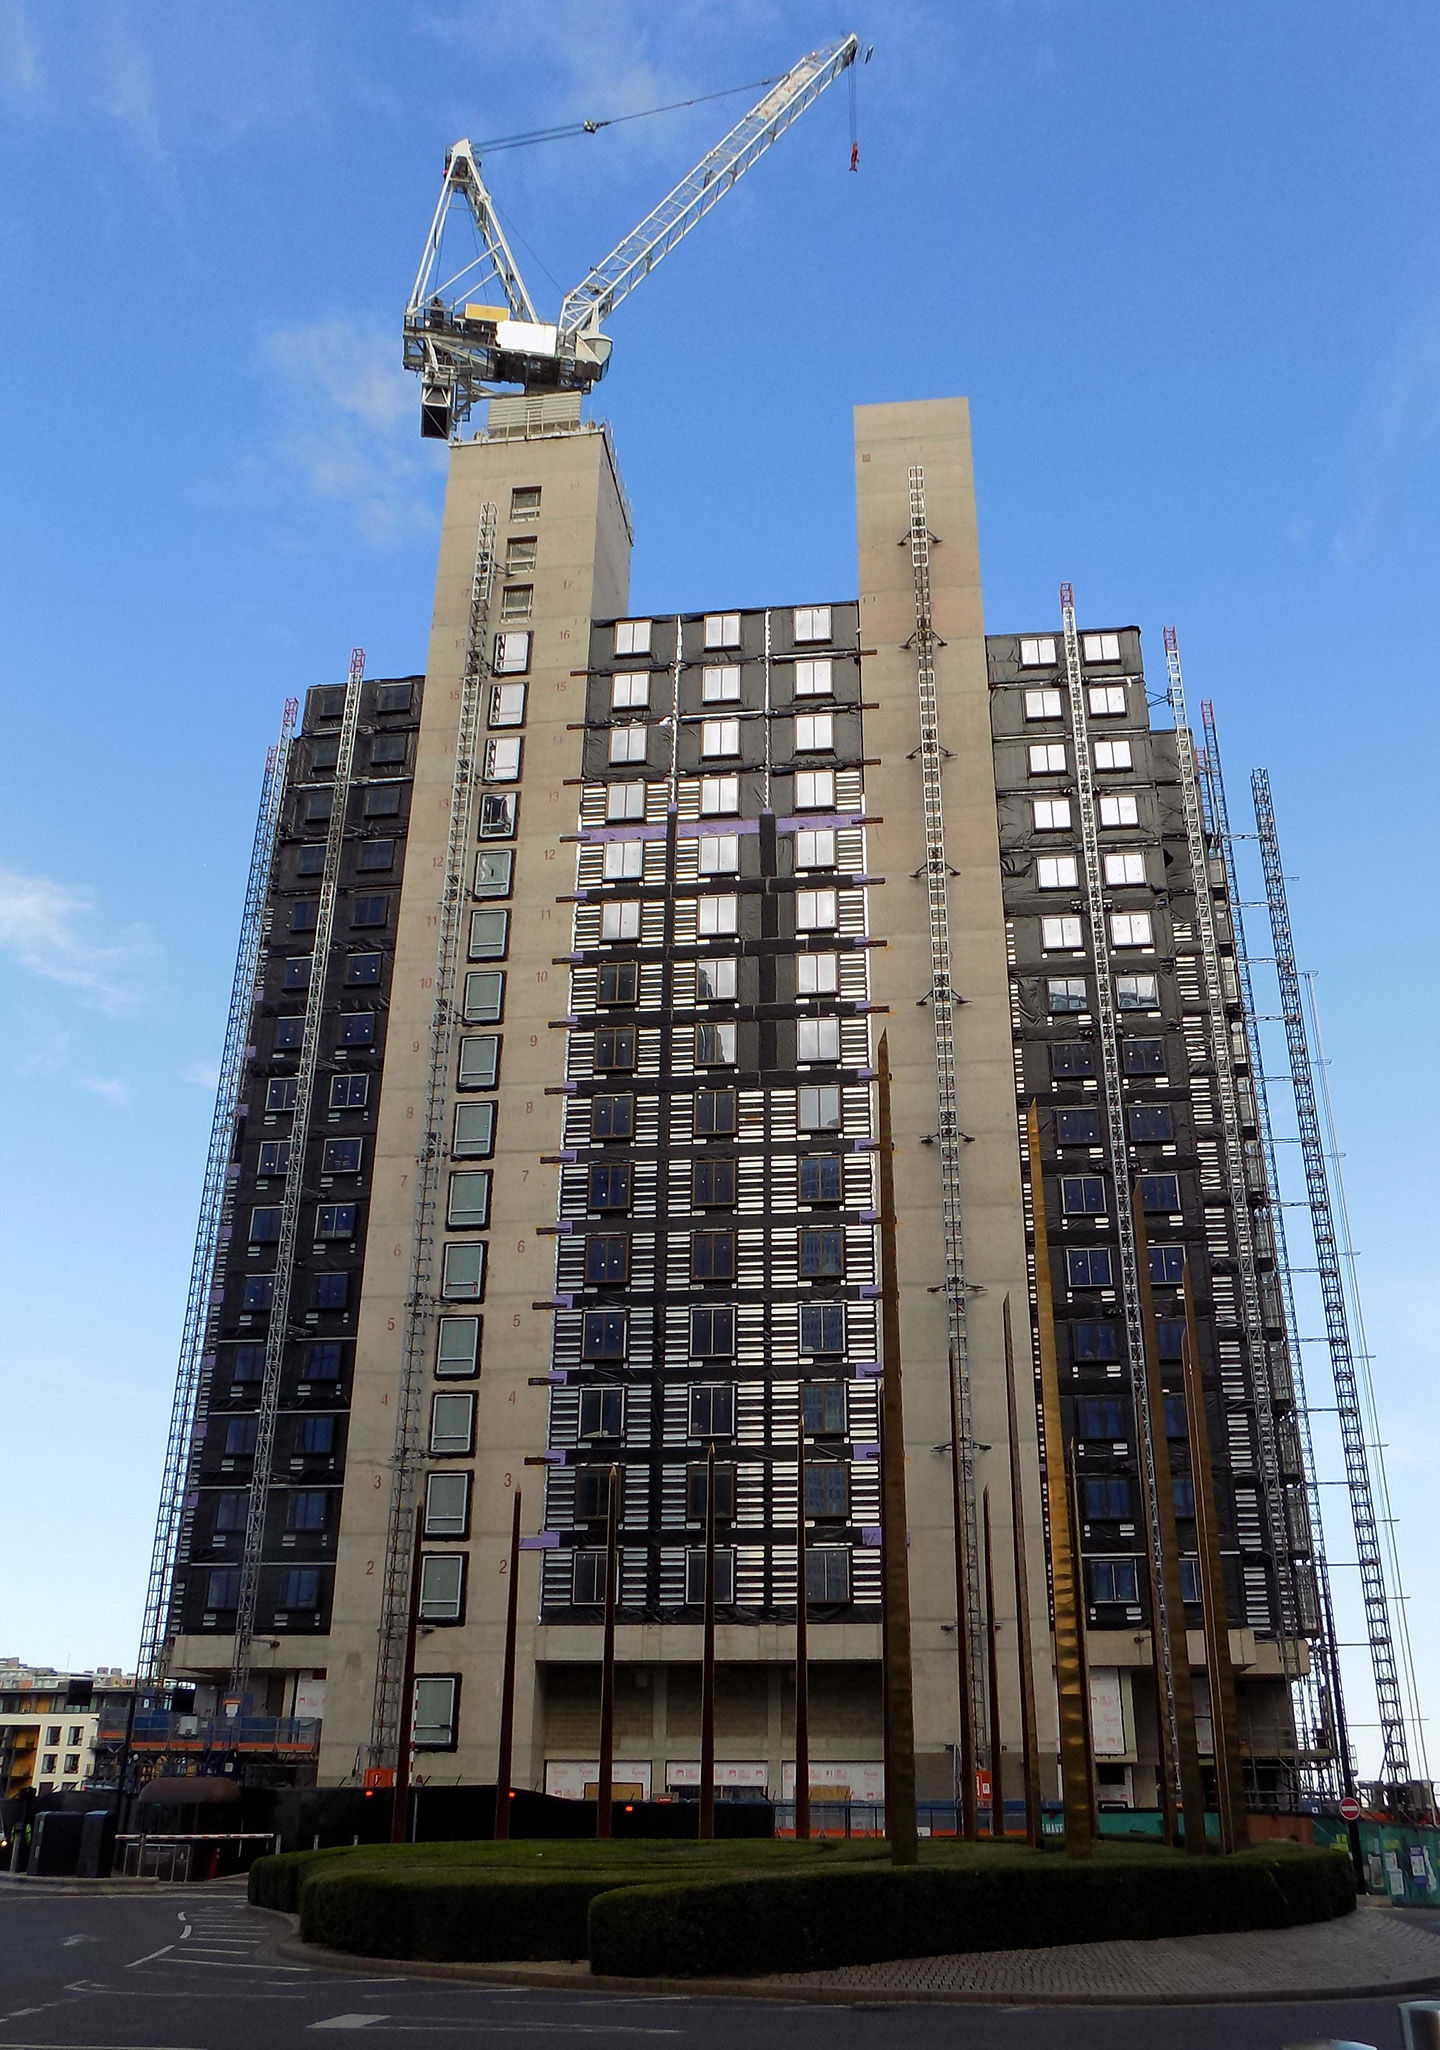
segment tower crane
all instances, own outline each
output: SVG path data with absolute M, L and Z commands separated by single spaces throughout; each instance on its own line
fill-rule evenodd
M 606 373 L 613 343 L 601 324 L 825 90 L 855 62 L 861 46 L 854 34 L 802 57 L 663 199 L 564 299 L 556 322 L 542 319 L 525 285 L 481 173 L 480 150 L 462 138 L 448 152 L 443 185 L 404 318 L 404 361 L 422 380 L 422 437 L 451 440 L 475 403 L 495 386 L 518 386 L 525 391 L 587 391 Z M 479 251 L 448 277 L 441 255 L 448 223 L 457 207 L 470 216 Z

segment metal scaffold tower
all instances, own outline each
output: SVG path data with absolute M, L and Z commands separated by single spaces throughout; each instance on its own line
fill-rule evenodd
M 258 1411 L 245 1535 L 241 1561 L 231 1679 L 231 1690 L 242 1697 L 248 1686 L 280 1394 L 287 1345 L 291 1337 L 290 1307 L 305 1177 L 307 1144 L 320 1054 L 325 999 L 365 661 L 363 648 L 351 654 L 334 777 L 334 796 L 327 836 L 291 1121 L 291 1132 L 280 1213 L 273 1292 Z
M 210 1137 L 148 1581 L 136 1673 L 138 1684 L 163 1680 L 174 1632 L 173 1606 L 176 1570 L 187 1552 L 193 1513 L 187 1506 L 192 1471 L 200 1453 L 196 1425 L 203 1422 L 214 1363 L 227 1250 L 232 1228 L 234 1177 L 230 1171 L 239 1094 L 257 988 L 257 970 L 266 924 L 266 901 L 281 803 L 299 701 L 285 703 L 279 739 L 267 752 Z
M 935 658 L 940 642 L 933 625 L 930 574 L 930 533 L 927 526 L 924 468 L 913 465 L 909 471 L 909 540 L 914 585 L 915 633 L 909 644 L 916 661 L 932 983 L 931 996 L 937 1075 L 937 1134 L 940 1158 L 949 1352 L 957 1428 L 958 1494 L 964 1526 L 963 1549 L 968 1615 L 973 1621 L 982 1615 L 962 1219 L 959 1125 L 948 894 L 949 870 L 945 852 L 942 783 L 943 751 L 939 737 Z M 974 1729 L 985 1728 L 985 1688 L 980 1662 L 971 1656 L 969 1673 Z
M 438 1191 L 447 1142 L 444 1119 L 456 1009 L 454 997 L 462 916 L 467 899 L 472 820 L 483 698 L 490 675 L 488 632 L 496 553 L 497 505 L 488 501 L 481 505 L 464 664 L 461 679 L 446 859 L 438 911 L 437 965 L 422 1129 L 419 1143 L 415 1214 L 394 1442 L 369 1763 L 376 1767 L 398 1764 L 407 1645 L 412 1619 L 409 1612 L 418 1470 L 420 1402 L 435 1311 L 434 1264 Z
M 1412 1765 L 1401 1679 L 1402 1661 L 1414 1704 L 1414 1684 L 1403 1598 L 1392 1540 L 1388 1581 L 1375 1493 L 1387 1496 L 1379 1440 L 1368 1444 L 1361 1389 L 1374 1407 L 1363 1346 L 1356 1354 L 1342 1263 L 1348 1253 L 1348 1229 L 1343 1249 L 1335 1218 L 1344 1201 L 1336 1164 L 1337 1203 L 1332 1191 L 1321 1120 L 1321 1103 L 1304 1012 L 1268 772 L 1261 768 L 1252 775 L 1252 791 L 1316 1255 L 1356 1547 L 1382 1746 L 1381 1780 L 1392 1785 L 1412 1779 Z M 1418 1712 L 1413 1714 L 1417 1753 L 1423 1767 L 1423 1740 Z M 1387 1501 L 1384 1524 L 1392 1530 Z
M 1309 1758 L 1304 1775 L 1312 1792 L 1330 1796 L 1354 1791 L 1354 1761 L 1350 1750 L 1321 1507 L 1303 1365 L 1303 1347 L 1296 1310 L 1268 1088 L 1235 853 L 1212 701 L 1200 700 L 1204 747 L 1196 751 L 1208 839 L 1221 851 L 1228 890 L 1241 1001 L 1246 1022 L 1254 1088 L 1255 1112 L 1269 1200 L 1268 1216 L 1284 1315 L 1286 1347 L 1283 1355 L 1272 1354 L 1272 1379 L 1288 1374 L 1300 1444 L 1308 1518 L 1309 1566 L 1318 1631 L 1311 1636 L 1311 1668 L 1292 1693 Z M 1167 629 L 1167 654 L 1174 629 Z M 1296 1566 L 1297 1582 L 1305 1569 Z

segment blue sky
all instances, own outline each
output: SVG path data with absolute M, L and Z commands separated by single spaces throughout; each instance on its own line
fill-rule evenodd
M 853 23 L 805 0 L 625 0 L 390 7 L 363 0 L 203 10 L 166 0 L 0 0 L 0 687 L 15 748 L 0 823 L 0 1111 L 2 1652 L 87 1665 L 131 1658 L 262 756 L 287 695 L 342 674 L 351 644 L 365 645 L 373 675 L 422 665 L 444 454 L 416 437 L 416 394 L 399 367 L 399 319 L 450 142 L 631 110 L 771 74 L 853 24 L 877 45 L 860 87 L 861 172 L 850 177 L 844 90 L 826 98 L 615 318 L 615 365 L 602 391 L 637 516 L 636 609 L 777 601 L 854 589 L 848 409 L 858 401 L 968 393 L 973 407 L 988 620 L 995 631 L 1053 623 L 1058 581 L 1074 580 L 1083 622 L 1142 624 L 1157 679 L 1162 624 L 1178 624 L 1191 694 L 1215 699 L 1237 813 L 1251 762 L 1271 767 L 1303 962 L 1318 974 L 1424 1687 L 1440 1700 L 1431 1478 L 1438 1456 L 1433 1093 L 1407 1085 L 1429 1058 L 1435 975 L 1419 899 L 1435 816 L 1424 722 L 1433 715 L 1440 406 L 1440 49 L 1422 4 L 1193 0 L 1184 9 L 1097 0 L 900 0 Z M 493 159 L 494 186 L 533 291 L 549 309 L 717 134 L 740 100 Z M 1352 1572 L 1337 1571 L 1343 1633 L 1357 1635 Z M 1332 1555 L 1354 1557 L 1333 1515 Z

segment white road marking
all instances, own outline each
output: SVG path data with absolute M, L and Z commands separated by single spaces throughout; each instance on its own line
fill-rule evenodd
M 312 2029 L 329 2029 L 350 2030 L 364 2028 L 389 2018 L 379 2014 L 343 2013 L 310 2025 Z
M 61 1947 L 70 1947 L 99 1941 L 99 1937 L 89 1934 L 75 1934 L 62 1939 Z
M 174 1944 L 168 1944 L 160 1949 L 147 1955 L 139 1960 L 133 1961 L 126 1968 L 133 1969 L 145 1963 L 168 1955 L 174 1948 Z
M 364 2027 L 373 2019 L 387 2021 L 391 2033 L 568 2033 L 643 2036 L 675 2036 L 685 2034 L 685 2030 L 605 2024 L 507 2021 L 467 2021 L 412 2024 L 396 2023 L 387 2016 L 344 2017 L 310 2025 L 311 2029 L 331 2027 Z

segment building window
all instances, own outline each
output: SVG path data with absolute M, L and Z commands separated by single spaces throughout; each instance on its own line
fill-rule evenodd
M 602 1027 L 595 1032 L 593 1064 L 596 1070 L 630 1070 L 634 1068 L 636 1055 L 636 1032 L 634 1027 Z
M 533 570 L 537 561 L 538 541 L 534 536 L 526 537 L 509 537 L 506 547 L 506 575 Z
M 649 672 L 636 672 L 617 672 L 611 679 L 611 710 L 628 710 L 649 709 Z
M 732 776 L 719 777 L 708 776 L 701 779 L 700 790 L 700 814 L 705 817 L 734 815 L 740 811 L 739 778 Z
M 832 1154 L 801 1155 L 798 1164 L 798 1198 L 802 1203 L 840 1203 L 843 1199 L 842 1163 L 839 1156 Z
M 371 785 L 365 792 L 364 813 L 367 818 L 398 816 L 401 810 L 402 791 L 398 783 Z
M 797 993 L 803 995 L 835 994 L 838 990 L 838 974 L 839 956 L 834 954 L 803 953 L 796 958 Z
M 532 635 L 527 631 L 511 631 L 498 632 L 494 639 L 493 671 L 497 676 L 522 675 L 529 670 Z
M 1043 950 L 1052 951 L 1060 950 L 1077 951 L 1082 947 L 1082 922 L 1079 916 L 1046 916 L 1041 919 L 1041 942 Z
M 812 1436 L 844 1435 L 847 1429 L 847 1410 L 846 1385 L 843 1381 L 803 1382 L 801 1390 L 803 1426 L 806 1434 Z
M 837 1062 L 841 1057 L 839 1018 L 824 1017 L 799 1020 L 797 1024 L 797 1060 L 803 1063 L 818 1062 Z
M 626 1312 L 613 1310 L 587 1311 L 582 1319 L 582 1357 L 589 1361 L 622 1361 L 626 1355 L 628 1321 Z
M 806 1594 L 809 1601 L 835 1603 L 848 1602 L 851 1597 L 851 1556 L 848 1549 L 812 1546 L 806 1549 Z M 809 1475 L 807 1471 L 807 1507 Z
M 478 836 L 483 839 L 501 839 L 513 837 L 516 827 L 519 798 L 518 793 L 481 792 Z
M 1149 1249 L 1152 1284 L 1181 1286 L 1184 1280 L 1185 1250 L 1182 1245 L 1151 1245 Z
M 1186 1339 L 1186 1325 L 1183 1318 L 1162 1318 L 1157 1321 L 1157 1343 L 1159 1356 L 1162 1360 L 1177 1361 L 1183 1359 Z
M 588 1168 L 587 1208 L 597 1211 L 617 1211 L 628 1210 L 630 1204 L 631 1170 L 628 1162 L 596 1162 Z
M 701 753 L 703 757 L 710 758 L 735 756 L 740 753 L 740 723 L 738 719 L 707 719 L 701 725 Z
M 836 856 L 836 840 L 834 831 L 830 829 L 797 831 L 794 842 L 796 870 L 834 868 Z
M 468 1536 L 470 1475 L 462 1471 L 430 1473 L 426 1478 L 424 1528 L 424 1535 L 429 1538 L 463 1538 Z
M 829 605 L 793 608 L 793 638 L 798 643 L 828 642 L 832 637 L 831 615 L 832 609 Z
M 1094 765 L 1097 770 L 1130 770 L 1133 766 L 1131 742 L 1127 739 L 1095 740 L 1093 749 Z
M 1061 774 L 1065 772 L 1067 764 L 1065 743 L 1061 742 L 1031 744 L 1028 750 L 1029 770 L 1032 775 Z
M 292 903 L 290 918 L 290 932 L 295 933 L 313 933 L 316 928 L 318 912 L 318 900 L 299 900 Z
M 1088 663 L 1105 663 L 1118 662 L 1120 658 L 1119 635 L 1111 633 L 1087 634 L 1082 637 L 1082 652 L 1084 661 Z
M 733 1605 L 735 1598 L 735 1552 L 727 1548 L 717 1548 L 713 1554 L 714 1584 L 714 1603 L 721 1607 Z M 691 1549 L 685 1554 L 685 1599 L 687 1605 L 703 1606 L 706 1599 L 706 1551 Z
M 699 1024 L 695 1029 L 695 1061 L 698 1066 L 719 1065 L 734 1065 L 737 1055 L 737 1026 L 733 1023 Z
M 735 1390 L 732 1384 L 694 1384 L 688 1391 L 688 1425 L 691 1438 L 733 1438 L 735 1427 Z
M 449 1243 L 444 1247 L 441 1295 L 446 1300 L 482 1300 L 484 1295 L 487 1245 L 483 1240 Z
M 736 1177 L 734 1160 L 729 1158 L 706 1158 L 695 1161 L 692 1171 L 692 1199 L 695 1207 L 729 1207 L 736 1201 Z
M 248 1493 L 224 1492 L 217 1497 L 213 1525 L 214 1531 L 229 1533 L 245 1529 L 247 1525 L 250 1497 Z
M 249 1236 L 251 1244 L 272 1243 L 279 1240 L 280 1232 L 281 1210 L 277 1207 L 262 1207 L 252 1209 Z
M 300 847 L 297 852 L 296 867 L 296 874 L 302 877 L 322 874 L 325 866 L 326 843 L 317 841 Z M 361 867 L 365 866 L 362 847 Z
M 638 839 L 606 842 L 603 853 L 603 876 L 606 881 L 637 881 L 643 879 L 644 865 L 644 842 Z
M 641 906 L 637 900 L 608 903 L 602 906 L 600 937 L 602 941 L 635 940 L 640 937 L 641 923 Z M 608 1000 L 634 1002 L 633 980 L 629 998 Z
M 292 1491 L 288 1494 L 286 1508 L 286 1524 L 288 1528 L 298 1530 L 322 1530 L 326 1526 L 329 1494 L 323 1490 Z
M 1048 978 L 1048 1007 L 1051 1014 L 1085 1012 L 1088 1006 L 1086 978 Z
M 254 1452 L 258 1431 L 258 1417 L 247 1415 L 228 1419 L 224 1442 L 224 1449 L 226 1457 L 246 1457 Z
M 1181 1209 L 1177 1175 L 1172 1174 L 1152 1174 L 1139 1177 L 1142 1208 L 1147 1212 L 1176 1214 Z
M 508 945 L 508 910 L 499 908 L 474 911 L 470 914 L 468 957 L 471 961 L 504 958 Z
M 627 782 L 610 785 L 606 792 L 606 818 L 612 822 L 642 820 L 645 815 L 645 785 L 640 782 Z
M 798 660 L 794 666 L 794 688 L 796 696 L 818 696 L 831 695 L 833 691 L 833 664 L 830 658 Z
M 801 1131 L 808 1132 L 842 1129 L 843 1120 L 841 1093 L 838 1087 L 806 1087 L 798 1091 L 798 1124 Z
M 1034 828 L 1038 831 L 1051 831 L 1071 828 L 1071 809 L 1069 799 L 1062 799 L 1033 800 Z
M 740 613 L 724 613 L 704 616 L 704 646 L 707 650 L 739 647 L 741 638 Z
M 541 487 L 537 486 L 512 487 L 509 517 L 511 521 L 527 521 L 539 518 L 541 504 Z
M 418 1612 L 420 1621 L 432 1624 L 458 1623 L 463 1622 L 466 1557 L 463 1553 L 441 1553 L 423 1556 L 421 1561 Z
M 1110 918 L 1112 944 L 1119 946 L 1153 946 L 1153 926 L 1151 914 L 1144 912 L 1114 912 Z
M 1097 1604 L 1112 1603 L 1134 1605 L 1139 1601 L 1137 1563 L 1133 1558 L 1093 1559 L 1087 1562 L 1091 1601 Z
M 646 759 L 647 728 L 640 724 L 630 724 L 611 728 L 609 733 L 608 760 L 613 765 L 644 763 Z
M 1174 1475 L 1172 1481 L 1172 1485 L 1175 1513 L 1178 1519 L 1194 1520 L 1196 1515 L 1195 1493 L 1193 1478 L 1189 1475 Z M 1200 1599 L 1197 1593 L 1194 1599 Z
M 1049 1047 L 1052 1078 L 1090 1077 L 1096 1074 L 1096 1050 L 1092 1041 L 1056 1042 Z
M 395 842 L 390 839 L 375 839 L 361 843 L 357 867 L 361 871 L 388 871 L 393 868 Z
M 1056 661 L 1056 643 L 1054 637 L 1021 637 L 1019 644 L 1019 662 L 1021 667 L 1053 666 Z
M 737 990 L 737 962 L 734 958 L 716 957 L 699 961 L 696 966 L 696 995 L 698 1001 L 734 1000 Z
M 737 665 L 714 665 L 705 667 L 702 673 L 702 701 L 707 704 L 739 701 L 741 694 L 741 671 Z
M 841 1277 L 844 1271 L 844 1232 L 840 1229 L 803 1229 L 799 1235 L 799 1272 L 802 1278 Z
M 1077 1429 L 1079 1436 L 1086 1439 L 1122 1441 L 1126 1434 L 1123 1407 L 1119 1399 L 1111 1397 L 1088 1397 L 1078 1400 L 1076 1407 Z
M 372 766 L 403 766 L 407 758 L 407 737 L 403 732 L 379 734 L 371 743 L 370 758 Z
M 734 935 L 738 929 L 738 898 L 732 895 L 720 895 L 698 899 L 697 930 L 701 937 Z
M 511 893 L 513 873 L 514 853 L 513 849 L 490 849 L 477 852 L 474 879 L 474 895 L 484 898 L 507 898 Z
M 1180 1559 L 1180 1576 L 1182 1600 L 1187 1604 L 1200 1604 L 1203 1599 L 1199 1559 L 1193 1555 Z M 1193 1514 L 1193 1499 L 1191 1513 Z
M 1084 1249 L 1069 1249 L 1066 1254 L 1068 1286 L 1072 1288 L 1107 1287 L 1112 1287 L 1111 1253 L 1107 1247 Z
M 231 1379 L 234 1386 L 258 1382 L 263 1379 L 264 1365 L 264 1347 L 246 1343 L 235 1347 L 232 1357 Z
M 598 1002 L 605 1005 L 623 1004 L 632 1006 L 636 1000 L 638 984 L 638 963 L 619 961 L 601 963 L 597 985 Z M 638 931 L 627 933 L 620 930 L 609 932 L 602 927 L 602 938 L 638 937 Z M 606 907 L 620 909 L 632 907 Z
M 1164 1042 L 1160 1039 L 1126 1039 L 1122 1044 L 1123 1067 L 1126 1073 L 1133 1075 L 1163 1075 L 1166 1071 Z
M 356 1228 L 357 1206 L 353 1203 L 320 1205 L 316 1211 L 315 1233 L 316 1239 L 348 1239 L 353 1237 Z
M 815 931 L 834 930 L 838 921 L 838 898 L 835 890 L 799 890 L 795 895 L 797 931 Z
M 572 1583 L 571 1600 L 574 1605 L 589 1606 L 602 1605 L 606 1598 L 605 1584 L 607 1552 L 599 1550 L 577 1550 L 572 1556 Z
M 591 1234 L 585 1238 L 585 1280 L 587 1285 L 600 1286 L 625 1285 L 629 1276 L 629 1239 L 621 1234 Z
M 210 1610 L 233 1610 L 238 1604 L 240 1580 L 240 1571 L 234 1567 L 208 1571 L 206 1576 L 205 1589 L 205 1607 Z M 52 1771 L 56 1768 L 51 1762 L 45 1769 Z
M 1095 716 L 1122 715 L 1127 711 L 1126 691 L 1123 684 L 1092 686 L 1087 692 L 1090 715 Z
M 1086 1108 L 1056 1111 L 1057 1143 L 1061 1145 L 1094 1143 L 1100 1140 L 1100 1121 L 1098 1109 Z
M 1138 802 L 1136 796 L 1128 794 L 1102 795 L 1099 800 L 1099 822 L 1102 827 L 1133 827 L 1138 825 Z
M 483 772 L 485 781 L 493 783 L 506 783 L 519 781 L 521 773 L 523 741 L 519 739 L 492 739 L 485 744 Z
M 312 1382 L 337 1382 L 341 1376 L 342 1348 L 337 1342 L 322 1342 L 307 1346 L 302 1373 L 305 1380 Z
M 1173 1139 L 1173 1121 L 1170 1106 L 1154 1104 L 1133 1104 L 1128 1108 L 1130 1139 L 1141 1142 L 1167 1142 Z
M 246 1311 L 267 1310 L 273 1306 L 274 1273 L 266 1275 L 252 1275 L 245 1278 L 242 1290 L 242 1306 Z
M 429 1449 L 435 1455 L 467 1455 L 472 1451 L 473 1441 L 474 1396 L 467 1392 L 445 1392 L 432 1395 Z
M 376 1019 L 375 1014 L 369 1011 L 341 1014 L 338 1044 L 343 1047 L 367 1046 L 374 1043 Z
M 739 837 L 735 835 L 703 836 L 698 842 L 698 869 L 702 876 L 735 873 L 739 872 Z
M 700 1232 L 692 1235 L 690 1269 L 692 1279 L 698 1281 L 716 1281 L 733 1282 L 736 1272 L 735 1236 L 729 1232 Z
M 592 1113 L 591 1136 L 594 1141 L 613 1140 L 624 1141 L 633 1138 L 633 1121 L 634 1099 L 628 1095 L 598 1095 L 592 1099 Z
M 690 1356 L 696 1359 L 727 1359 L 733 1357 L 735 1346 L 735 1326 L 734 1309 L 728 1306 L 699 1306 L 690 1310 Z
M 455 1750 L 458 1739 L 458 1719 L 457 1714 L 459 1675 L 441 1676 L 426 1675 L 416 1678 L 412 1728 L 415 1747 L 422 1750 Z
M 619 1387 L 608 1386 L 583 1389 L 580 1394 L 578 1436 L 587 1442 L 619 1440 L 623 1436 L 625 1390 Z M 620 1313 L 594 1313 L 613 1318 Z
M 357 953 L 346 956 L 344 981 L 347 986 L 358 987 L 378 985 L 381 979 L 382 957 L 377 953 Z
M 685 1515 L 687 1521 L 704 1521 L 707 1515 L 709 1468 L 707 1464 L 690 1464 L 686 1469 Z M 736 1515 L 737 1489 L 737 1470 L 733 1465 L 717 1464 L 714 1468 L 715 1492 L 715 1515 L 717 1523 L 733 1521 Z
M 1078 886 L 1077 857 L 1067 854 L 1037 858 L 1037 884 L 1040 889 L 1073 888 Z
M 291 1146 L 289 1140 L 264 1141 L 260 1147 L 257 1173 L 262 1178 L 274 1175 L 284 1175 L 288 1173 Z
M 452 1148 L 454 1158 L 488 1158 L 493 1154 L 496 1111 L 495 1101 L 488 1099 L 470 1103 L 460 1103 L 455 1105 Z
M 281 1112 L 293 1110 L 297 1099 L 298 1081 L 295 1077 L 271 1079 L 267 1086 L 266 1107 L 267 1112 Z
M 1070 1328 L 1072 1359 L 1079 1363 L 1111 1363 L 1120 1360 L 1119 1327 L 1113 1322 L 1087 1322 L 1073 1324 Z
M 818 771 L 801 771 L 796 773 L 794 800 L 797 811 L 809 810 L 824 811 L 833 810 L 835 802 L 835 780 L 832 770 Z M 833 855 L 831 862 L 824 865 L 833 865 Z
M 614 651 L 616 655 L 630 655 L 649 654 L 651 647 L 651 620 L 618 621 L 614 629 Z
M 801 1304 L 799 1316 L 799 1341 L 801 1354 L 812 1356 L 843 1353 L 845 1346 L 845 1308 L 844 1303 Z
M 714 1090 L 696 1093 L 694 1110 L 694 1130 L 698 1136 L 733 1135 L 736 1129 L 737 1105 L 736 1093 L 732 1090 Z
M 489 724 L 492 729 L 524 726 L 526 712 L 527 686 L 524 682 L 496 684 L 492 687 L 489 714 Z
M 458 1378 L 471 1377 L 479 1371 L 481 1320 L 475 1316 L 458 1317 L 442 1316 L 439 1321 L 435 1373 L 440 1378 Z
M 1065 1215 L 1102 1214 L 1108 1209 L 1104 1180 L 1097 1176 L 1068 1176 L 1061 1179 L 1061 1209 Z
M 330 789 L 310 790 L 306 796 L 304 811 L 304 823 L 308 825 L 317 825 L 329 822 L 333 810 L 334 794 Z
M 1159 1004 L 1158 979 L 1154 974 L 1142 975 L 1122 975 L 1117 977 L 1116 984 L 1118 1008 L 1122 1011 L 1141 1011 L 1157 1009 Z M 1155 1071 L 1163 1071 L 1163 1062 Z
M 533 609 L 534 587 L 530 584 L 502 585 L 501 620 L 507 623 L 525 622 L 531 618 Z
M 1189 1433 L 1187 1410 L 1184 1395 L 1163 1395 L 1163 1417 L 1166 1439 L 1182 1440 L 1188 1437 Z
M 799 716 L 794 720 L 794 744 L 797 752 L 832 752 L 834 747 L 832 713 L 825 712 Z
M 1027 689 L 1024 693 L 1024 715 L 1027 721 L 1059 718 L 1062 714 L 1062 700 L 1059 689 L 1043 688 L 1039 689 Z
M 1116 886 L 1144 885 L 1147 881 L 1144 853 L 1136 851 L 1105 854 L 1104 859 L 1104 878 L 1107 885 Z
M 588 1466 L 578 1470 L 575 1477 L 574 1518 L 576 1522 L 589 1522 L 607 1519 L 609 1514 L 612 1470 L 604 1466 Z M 621 1483 L 618 1493 L 617 1514 L 623 1516 L 624 1474 L 617 1470 L 616 1477 Z
M 289 992 L 307 989 L 310 981 L 311 965 L 311 957 L 306 955 L 288 958 L 284 963 L 282 975 L 282 990 Z
M 330 1108 L 338 1110 L 364 1108 L 368 1101 L 369 1076 L 363 1074 L 353 1075 L 340 1075 L 332 1078 L 330 1089 Z

